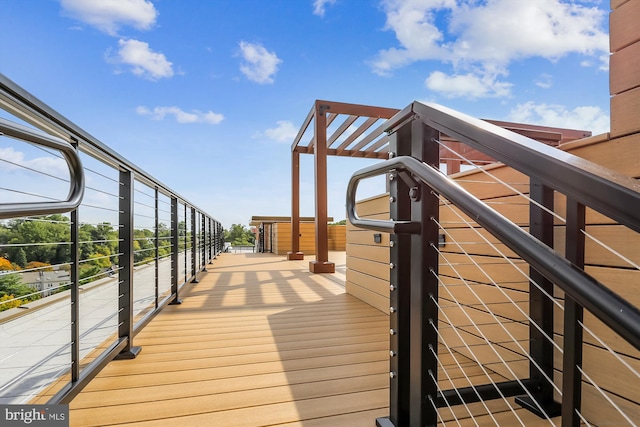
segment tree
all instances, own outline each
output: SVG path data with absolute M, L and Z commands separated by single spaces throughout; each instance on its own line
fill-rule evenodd
M 35 290 L 29 286 L 22 284 L 22 280 L 19 274 L 9 274 L 0 276 L 0 296 L 9 295 L 16 297 L 21 297 L 26 295 L 30 295 L 25 299 L 30 300 L 35 300 L 40 298 L 40 294 L 31 295 L 29 294 L 33 294 Z
M 11 230 L 9 244 L 13 245 L 22 244 L 33 244 L 38 243 L 38 245 L 15 246 L 9 249 L 9 259 L 22 267 L 29 261 L 37 261 L 52 264 L 61 264 L 69 261 L 70 247 L 68 243 L 70 239 L 70 223 L 68 218 L 59 214 L 55 214 L 32 220 L 19 219 L 10 221 L 7 226 Z M 22 262 L 22 255 L 22 251 L 26 259 Z
M 14 270 L 13 266 L 9 260 L 5 258 L 0 257 L 0 271 L 7 271 Z
M 6 295 L 0 296 L 0 312 L 2 311 L 9 310 L 7 309 L 18 307 L 23 304 L 27 302 L 27 300 L 19 299 L 15 299 L 15 295 L 4 294 Z
M 15 257 L 15 263 L 19 266 L 23 268 L 27 265 L 27 260 L 26 253 L 22 247 L 19 247 L 17 251 Z
M 253 233 L 248 229 L 244 226 L 239 224 L 232 224 L 231 229 L 224 231 L 225 237 L 225 241 L 230 242 L 234 246 L 248 246 L 253 245 L 255 241 L 255 237 Z
M 37 261 L 30 261 L 30 262 L 26 264 L 25 269 L 40 269 L 43 271 L 53 271 L 53 267 L 50 264 Z

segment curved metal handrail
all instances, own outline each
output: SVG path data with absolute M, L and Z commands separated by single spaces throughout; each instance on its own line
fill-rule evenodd
M 411 173 L 415 179 L 427 185 L 450 201 L 462 211 L 496 237 L 548 279 L 552 281 L 574 300 L 592 313 L 636 348 L 640 350 L 640 313 L 638 309 L 577 267 L 511 221 L 484 203 L 438 170 L 412 157 L 401 156 L 363 168 L 354 173 L 348 184 L 346 204 L 348 218 L 354 225 L 372 230 L 398 233 L 403 232 L 419 232 L 421 224 L 402 221 L 390 221 L 363 219 L 357 216 L 355 198 L 359 180 L 379 175 L 395 170 L 403 170 Z
M 76 149 L 67 142 L 32 130 L 28 128 L 4 119 L 0 119 L 0 134 L 17 139 L 60 151 L 66 161 L 70 175 L 70 186 L 68 194 L 65 200 L 44 202 L 6 203 L 0 203 L 0 219 L 68 212 L 78 207 L 83 199 L 85 180 L 83 167 Z

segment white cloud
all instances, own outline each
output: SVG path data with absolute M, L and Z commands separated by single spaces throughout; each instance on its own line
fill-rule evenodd
M 156 107 L 152 110 L 144 106 L 140 106 L 136 108 L 136 112 L 140 115 L 149 115 L 154 120 L 162 120 L 167 116 L 173 116 L 178 123 L 200 123 L 217 124 L 224 120 L 224 116 L 211 111 L 203 112 L 194 109 L 192 112 L 186 112 L 175 106 L 163 107 Z
M 387 16 L 385 29 L 393 31 L 400 44 L 399 48 L 392 48 L 380 51 L 377 56 L 371 63 L 374 72 L 381 75 L 388 75 L 392 70 L 406 65 L 415 61 L 431 59 L 445 59 L 448 55 L 446 49 L 438 43 L 443 41 L 444 35 L 436 25 L 434 12 L 443 9 L 451 9 L 456 7 L 456 0 L 387 0 L 382 3 Z
M 607 15 L 606 11 L 572 2 L 557 0 L 516 1 L 512 0 L 384 0 L 383 7 L 387 17 L 385 29 L 393 31 L 399 45 L 379 51 L 370 63 L 374 72 L 380 75 L 389 75 L 393 70 L 418 61 L 433 60 L 451 64 L 455 76 L 465 76 L 467 81 L 471 79 L 485 81 L 493 79 L 496 74 L 506 75 L 510 63 L 515 60 L 533 57 L 540 57 L 554 61 L 570 53 L 578 53 L 590 60 L 601 63 L 600 69 L 608 69 L 608 36 L 606 32 Z M 477 87 L 473 86 L 471 93 L 477 92 Z M 489 95 L 497 91 L 487 91 Z
M 84 0 L 61 0 L 61 5 L 64 13 L 73 18 L 95 27 L 108 34 L 115 36 L 122 25 L 129 25 L 140 30 L 148 30 L 155 24 L 158 13 L 154 6 L 150 1 L 144 0 L 100 0 L 96 1 Z
M 546 89 L 551 88 L 553 84 L 553 78 L 550 74 L 544 73 L 542 73 L 535 82 L 536 86 Z
M 111 62 L 121 63 L 131 66 L 131 72 L 136 75 L 151 80 L 156 80 L 173 76 L 174 72 L 172 66 L 174 65 L 168 60 L 164 54 L 154 51 L 149 47 L 148 43 L 132 39 L 119 39 L 119 49 L 116 57 L 109 57 L 109 51 L 106 55 Z
M 496 80 L 497 76 L 486 74 L 481 76 L 470 73 L 449 76 L 442 72 L 438 71 L 431 73 L 425 82 L 426 87 L 432 91 L 439 92 L 446 96 L 451 98 L 456 97 L 480 98 L 493 97 L 505 97 L 510 95 L 512 84 Z
M 245 62 L 240 67 L 241 72 L 250 80 L 261 84 L 274 83 L 274 76 L 277 71 L 278 65 L 283 61 L 278 58 L 275 52 L 269 52 L 261 44 L 254 44 L 243 41 L 240 42 L 241 55 Z
M 61 158 L 52 156 L 50 157 L 38 157 L 27 159 L 24 152 L 16 150 L 13 146 L 4 148 L 0 147 L 0 157 L 3 161 L 0 162 L 0 169 L 10 172 L 27 168 L 42 172 L 59 177 L 69 177 L 69 169 L 65 160 Z
M 267 129 L 263 132 L 258 133 L 254 135 L 254 138 L 265 137 L 272 140 L 279 142 L 286 143 L 291 143 L 297 135 L 298 129 L 289 121 L 283 120 L 276 122 L 277 126 L 275 128 L 271 128 Z
M 326 6 L 335 4 L 336 0 L 314 0 L 313 4 L 314 8 L 313 14 L 317 15 L 321 17 L 324 17 L 326 10 Z
M 509 120 L 517 122 L 522 122 L 547 126 L 586 130 L 590 131 L 595 135 L 608 132 L 610 127 L 610 116 L 598 106 L 580 106 L 570 110 L 566 107 L 562 105 L 527 102 L 527 103 L 517 105 L 509 114 Z

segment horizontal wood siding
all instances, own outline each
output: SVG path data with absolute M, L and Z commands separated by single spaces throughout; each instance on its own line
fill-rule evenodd
M 360 229 L 348 223 L 347 228 L 347 270 L 346 289 L 349 294 L 353 295 L 385 313 L 389 311 L 389 234 Z M 371 219 L 389 219 L 389 195 L 383 195 L 358 202 L 356 208 L 359 217 Z M 381 240 L 378 244 L 374 239 L 375 234 L 380 234 Z
M 291 237 L 291 223 L 289 222 L 274 223 L 274 253 L 280 255 L 284 255 L 291 250 L 292 246 Z M 310 222 L 300 222 L 300 251 L 307 255 L 315 255 L 315 224 Z
M 329 240 L 328 245 L 328 249 L 334 251 L 346 251 L 346 225 L 328 225 L 328 238 Z

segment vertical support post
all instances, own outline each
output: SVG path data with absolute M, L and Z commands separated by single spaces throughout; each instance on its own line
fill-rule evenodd
M 121 170 L 119 176 L 120 183 L 119 220 L 119 263 L 120 267 L 119 274 L 119 292 L 118 329 L 119 339 L 127 339 L 127 345 L 115 359 L 134 359 L 141 349 L 133 346 L 133 289 L 134 257 L 133 248 L 134 236 L 133 229 L 134 225 L 133 214 L 134 180 L 134 172 L 127 170 Z
M 211 264 L 213 263 L 214 253 L 215 251 L 213 246 L 215 241 L 214 239 L 215 235 L 214 223 L 212 219 L 213 218 L 208 217 L 208 245 L 207 245 L 209 253 L 208 258 L 208 263 Z
M 408 425 L 410 411 L 409 391 L 410 377 L 410 352 L 409 348 L 410 336 L 410 289 L 407 285 L 410 281 L 410 268 L 411 236 L 407 234 L 390 234 L 390 241 L 390 318 L 389 322 L 390 326 L 390 413 L 388 418 L 380 418 L 376 420 L 378 427 L 397 426 Z M 390 211 L 390 219 L 394 221 L 408 221 L 411 217 L 411 203 L 409 197 L 409 186 L 394 172 L 389 173 Z M 398 140 L 405 140 L 411 136 L 406 127 L 402 128 L 389 136 L 389 157 L 410 155 L 410 144 L 401 144 Z
M 565 295 L 564 326 L 564 336 L 562 400 L 562 427 L 578 427 L 581 421 L 577 411 L 581 411 L 581 395 L 582 377 L 578 369 L 582 364 L 583 332 L 580 324 L 583 320 L 583 307 L 578 304 L 569 296 Z M 568 196 L 567 201 L 566 246 L 566 258 L 578 268 L 584 269 L 585 255 L 585 237 L 583 231 L 586 225 L 585 214 L 585 206 Z
M 155 255 L 154 253 L 155 259 L 155 308 L 157 309 L 159 306 L 159 264 L 160 260 L 159 249 L 160 245 L 159 226 L 159 192 L 157 186 L 155 189 Z
M 422 226 L 420 234 L 412 234 L 411 239 L 411 355 L 412 379 L 419 371 L 419 378 L 414 379 L 412 386 L 411 406 L 420 408 L 420 412 L 412 415 L 412 426 L 435 426 L 438 421 L 436 403 L 438 396 L 437 374 L 438 368 L 438 336 L 439 260 L 438 246 L 439 238 L 439 199 L 432 189 L 423 183 L 409 190 L 412 202 L 411 215 L 411 222 L 419 222 Z M 439 169 L 440 158 L 438 141 L 440 137 L 439 132 L 420 121 L 413 121 L 411 142 L 412 148 L 412 156 L 434 168 Z
M 314 119 L 315 133 L 314 165 L 315 179 L 315 242 L 316 260 L 309 263 L 309 271 L 313 273 L 335 273 L 335 264 L 328 260 L 328 226 L 327 222 L 328 216 L 327 187 L 327 152 L 326 129 L 326 111 L 330 108 L 326 105 L 320 104 L 316 102 Z
M 529 377 L 537 387 L 531 392 L 535 399 L 535 403 L 528 395 L 515 398 L 518 404 L 542 418 L 551 417 L 560 415 L 560 405 L 554 401 L 553 392 L 553 386 L 546 378 L 553 378 L 554 358 L 553 351 L 553 344 L 544 335 L 553 338 L 554 315 L 553 310 L 553 303 L 545 294 L 553 296 L 553 283 L 533 268 L 530 268 L 529 305 L 529 313 L 531 320 L 529 327 L 529 352 L 532 359 L 540 368 L 530 361 Z M 553 215 L 549 212 L 554 210 L 554 191 L 532 176 L 530 182 L 530 197 L 535 203 L 530 203 L 530 234 L 552 249 L 554 245 L 554 228 Z
M 80 287 L 79 260 L 79 213 L 77 208 L 71 212 L 71 227 L 70 234 L 71 242 L 70 265 L 70 278 L 71 282 L 70 291 L 71 329 L 71 383 L 78 382 L 80 375 Z
M 187 248 L 191 244 L 188 239 L 188 230 L 190 227 L 190 221 L 188 225 L 187 217 L 188 209 L 186 202 L 184 205 L 184 255 L 184 276 L 182 279 L 183 283 L 187 283 L 189 276 L 188 262 L 189 258 L 187 255 Z
M 206 216 L 201 212 L 201 249 L 202 253 L 201 264 L 203 273 L 208 271 L 206 266 L 207 264 L 207 258 L 208 246 L 207 242 L 208 238 L 208 230 L 207 226 L 208 222 Z
M 391 219 L 396 220 L 409 220 L 421 223 L 421 233 L 411 235 L 395 234 L 391 236 L 390 313 L 390 369 L 390 418 L 380 418 L 375 421 L 379 427 L 396 426 L 435 426 L 438 419 L 436 406 L 437 394 L 437 374 L 438 310 L 436 303 L 438 296 L 438 234 L 439 201 L 428 186 L 412 184 L 412 179 L 403 172 L 390 174 L 391 208 Z M 439 146 L 432 141 L 439 138 L 439 133 L 418 121 L 412 121 L 399 128 L 390 138 L 390 156 L 401 155 L 410 155 L 435 167 L 439 165 Z
M 292 196 L 291 237 L 292 246 L 291 251 L 287 253 L 287 260 L 304 260 L 304 255 L 300 250 L 300 153 L 294 149 L 292 152 Z
M 193 278 L 191 283 L 199 283 L 197 277 L 198 269 L 197 262 L 198 258 L 197 254 L 199 249 L 198 247 L 197 212 L 193 206 L 191 209 L 191 219 L 190 223 L 191 231 L 191 268 L 192 266 L 191 273 Z
M 171 226 L 171 268 L 172 272 L 171 281 L 171 293 L 173 296 L 173 300 L 169 303 L 172 305 L 177 305 L 183 303 L 179 298 L 179 282 L 178 278 L 179 274 L 179 255 L 180 249 L 179 247 L 180 237 L 178 209 L 178 202 L 177 198 L 173 197 L 171 199 L 171 219 L 172 217 Z

